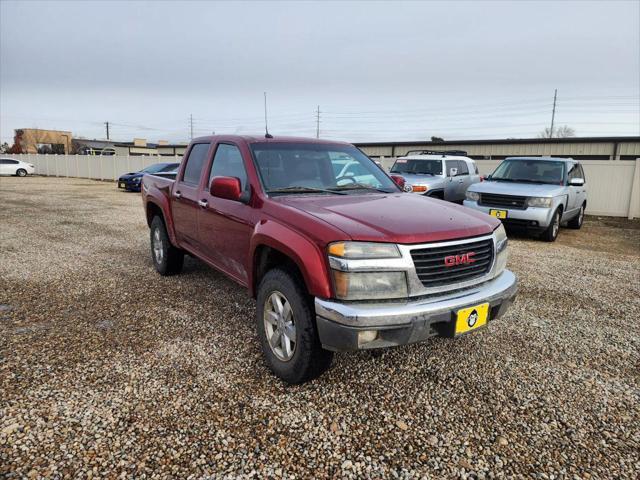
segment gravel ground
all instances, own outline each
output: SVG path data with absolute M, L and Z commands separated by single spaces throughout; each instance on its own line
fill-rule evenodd
M 365 352 L 338 355 L 328 373 L 307 385 L 288 387 L 272 376 L 263 365 L 253 322 L 254 303 L 241 288 L 196 260 L 187 259 L 183 276 L 163 279 L 153 271 L 139 194 L 119 193 L 113 184 L 76 179 L 0 178 L 0 477 L 254 477 L 321 478 L 325 477 L 526 478 L 637 478 L 640 468 L 640 334 L 638 328 L 640 280 L 640 222 L 589 217 L 581 231 L 562 230 L 555 245 L 516 236 L 510 243 L 510 266 L 520 278 L 520 295 L 507 316 L 480 333 L 456 340 L 438 339 L 373 355 Z

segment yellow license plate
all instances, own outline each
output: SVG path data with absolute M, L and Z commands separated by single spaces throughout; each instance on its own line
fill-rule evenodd
M 466 333 L 486 325 L 488 317 L 489 303 L 485 303 L 479 305 L 462 309 L 457 312 L 455 330 L 455 335 Z
M 506 219 L 508 211 L 506 210 L 502 210 L 490 209 L 490 215 L 495 217 L 499 219 Z

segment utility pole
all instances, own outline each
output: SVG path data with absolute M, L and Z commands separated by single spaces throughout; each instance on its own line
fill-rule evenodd
M 553 138 L 553 134 L 555 115 L 556 108 L 557 94 L 557 89 L 555 89 L 554 96 L 553 106 L 551 122 L 550 130 L 549 134 L 549 138 Z
M 190 138 L 192 141 L 193 137 L 193 116 L 191 113 L 190 115 L 189 123 L 190 127 Z
M 109 122 L 105 122 L 106 130 L 106 139 L 109 140 L 111 140 L 110 139 Z
M 316 138 L 319 138 L 320 126 L 320 107 L 318 104 L 316 114 Z

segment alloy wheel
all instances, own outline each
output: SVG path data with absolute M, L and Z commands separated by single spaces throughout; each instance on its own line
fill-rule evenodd
M 160 229 L 156 228 L 153 235 L 153 250 L 156 262 L 161 265 L 164 255 L 164 251 L 163 244 L 160 233 Z
M 271 350 L 278 359 L 282 361 L 288 361 L 293 357 L 296 347 L 296 328 L 292 309 L 290 304 L 284 295 L 278 291 L 274 291 L 265 301 L 263 317 L 264 327 L 266 338 Z

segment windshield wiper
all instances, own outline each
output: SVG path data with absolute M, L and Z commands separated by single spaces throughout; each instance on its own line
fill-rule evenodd
M 387 189 L 383 189 L 371 186 L 371 185 L 360 183 L 354 183 L 338 187 L 332 188 L 331 191 L 342 193 L 341 190 L 352 190 L 361 189 L 374 190 L 379 192 L 388 193 L 392 193 Z
M 266 190 L 268 194 L 275 193 L 328 193 L 333 194 L 346 195 L 346 193 L 333 190 L 317 188 L 300 186 L 291 186 L 275 189 Z
M 490 179 L 490 180 L 494 181 L 500 181 L 513 182 L 514 180 L 509 178 L 499 177 L 493 177 L 493 175 Z

